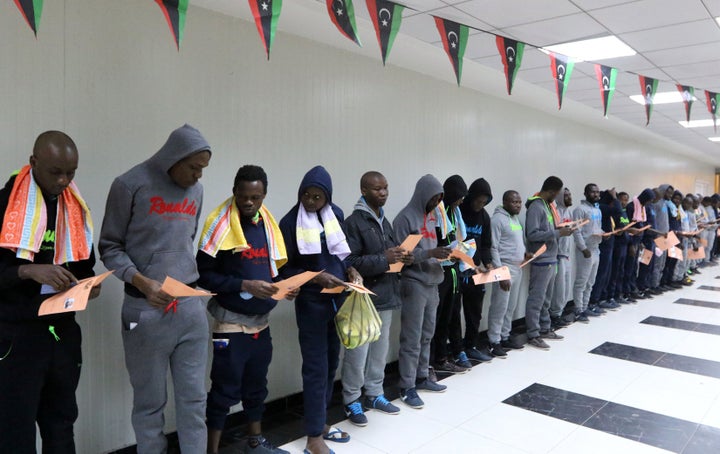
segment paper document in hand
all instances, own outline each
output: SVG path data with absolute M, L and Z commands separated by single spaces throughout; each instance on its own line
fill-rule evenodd
M 688 254 L 687 258 L 690 260 L 701 260 L 705 258 L 705 250 L 703 246 L 699 246 L 697 250 L 692 249 L 694 248 L 689 248 L 688 250 Z
M 546 252 L 547 248 L 547 247 L 544 243 L 533 255 L 532 257 L 521 264 L 520 267 L 521 268 L 523 267 L 532 261 L 539 256 Z
M 163 282 L 161 289 L 162 291 L 175 298 L 194 296 L 211 296 L 215 294 L 206 291 L 193 288 L 169 276 L 167 276 Z
M 333 293 L 331 294 L 341 293 L 346 290 L 354 290 L 360 293 L 365 293 L 369 294 L 376 295 L 376 294 L 362 285 L 349 282 L 345 282 L 345 286 L 339 286 L 332 288 L 327 288 L 322 290 L 321 293 Z
M 113 272 L 108 271 L 103 274 L 78 281 L 75 285 L 68 290 L 54 295 L 43 302 L 40 307 L 38 313 L 39 316 L 60 313 L 84 310 L 86 308 L 92 288 L 101 282 Z
M 422 234 L 409 234 L 400 246 L 404 251 L 408 253 L 412 253 L 415 248 L 422 238 Z M 401 271 L 401 270 L 405 263 L 397 262 L 390 265 L 388 272 L 392 273 Z
M 464 252 L 459 249 L 453 249 L 449 257 L 454 258 L 458 260 L 464 264 L 467 268 L 465 269 L 471 269 L 476 267 L 472 258 Z
M 645 265 L 649 265 L 652 259 L 653 252 L 652 251 L 648 249 L 644 249 L 641 256 L 639 262 Z
M 488 271 L 484 273 L 480 273 L 473 275 L 473 279 L 476 285 L 501 281 L 510 280 L 511 278 L 510 272 L 508 266 L 503 266 Z
M 324 271 L 325 270 L 314 272 L 308 271 L 295 275 L 287 279 L 273 283 L 279 290 L 271 297 L 274 299 L 279 301 L 285 298 L 289 292 L 298 288 L 305 284 Z
M 683 257 L 682 250 L 673 246 L 668 249 L 668 256 L 669 258 L 673 258 L 679 261 L 683 261 Z

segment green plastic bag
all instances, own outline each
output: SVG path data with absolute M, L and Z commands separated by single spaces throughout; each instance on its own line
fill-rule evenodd
M 367 343 L 373 342 L 378 339 L 381 333 L 382 323 L 369 294 L 352 291 L 347 298 L 336 315 L 335 320 L 336 329 L 339 337 L 343 345 L 348 349 L 353 349 L 358 347 Z

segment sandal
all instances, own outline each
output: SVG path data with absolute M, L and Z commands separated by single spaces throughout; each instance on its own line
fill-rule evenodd
M 351 438 L 349 434 L 336 427 L 330 427 L 328 433 L 322 435 L 324 440 L 336 442 L 341 443 L 345 443 L 349 442 Z

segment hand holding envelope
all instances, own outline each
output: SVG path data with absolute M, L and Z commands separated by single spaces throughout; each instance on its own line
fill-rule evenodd
M 345 286 L 339 286 L 332 288 L 327 288 L 322 290 L 321 293 L 326 293 L 337 294 L 347 290 L 353 290 L 359 293 L 368 293 L 366 294 L 376 295 L 375 293 L 360 284 L 349 282 L 344 282 Z
M 484 273 L 480 273 L 473 275 L 473 280 L 476 285 L 502 281 L 506 281 L 511 279 L 509 268 L 507 266 L 503 266 L 488 271 Z
M 38 316 L 75 311 L 80 311 L 86 309 L 87 305 L 92 289 L 99 284 L 113 272 L 108 271 L 100 275 L 80 280 L 70 289 L 47 298 L 40 306 L 38 312 Z
M 532 256 L 521 264 L 520 267 L 521 268 L 533 261 L 533 260 L 547 251 L 547 247 L 544 243 L 536 252 L 532 254 Z
M 408 253 L 412 253 L 412 252 L 420 241 L 423 235 L 420 234 L 411 234 L 401 243 L 400 247 Z M 404 262 L 397 262 L 390 265 L 388 273 L 395 273 L 400 272 L 404 265 Z
M 274 299 L 279 301 L 287 297 L 290 292 L 300 287 L 314 278 L 318 275 L 323 272 L 323 270 L 315 272 L 308 271 L 295 275 L 287 279 L 273 283 L 279 290 L 271 297 Z

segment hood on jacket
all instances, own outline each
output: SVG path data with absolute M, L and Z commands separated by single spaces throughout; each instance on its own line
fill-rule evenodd
M 495 207 L 493 214 L 501 214 L 508 217 L 512 217 L 509 213 L 504 207 L 500 205 Z
M 608 205 L 611 204 L 614 199 L 613 198 L 609 191 L 605 190 L 601 191 L 600 196 L 599 203 L 604 205 Z
M 493 198 L 491 188 L 488 182 L 483 178 L 479 178 L 474 181 L 468 189 L 468 193 L 464 200 L 463 204 L 469 207 L 474 199 L 482 195 L 488 196 L 488 199 L 486 205 L 490 203 Z
M 328 203 L 332 203 L 332 182 L 331 177 L 323 166 L 318 165 L 309 170 L 304 176 L 300 184 L 298 192 L 298 202 L 299 202 L 305 190 L 310 187 L 316 187 L 322 190 L 324 193 Z
M 443 187 L 437 178 L 430 174 L 426 174 L 417 181 L 413 195 L 407 206 L 412 209 L 424 214 L 427 213 L 425 209 L 427 204 L 435 195 L 443 193 Z
M 650 188 L 646 188 L 638 195 L 638 199 L 641 204 L 645 205 L 653 200 L 655 196 L 654 190 Z
M 443 201 L 446 207 L 448 207 L 464 197 L 468 194 L 468 188 L 462 177 L 458 175 L 453 175 L 446 179 L 443 185 L 443 190 L 444 194 Z
M 564 188 L 560 191 L 559 191 L 555 199 L 555 202 L 558 208 L 563 209 L 568 208 L 565 204 L 564 198 L 564 194 L 565 190 L 568 190 L 568 188 Z
M 183 159 L 200 152 L 207 151 L 211 153 L 211 149 L 208 143 L 201 133 L 195 128 L 188 124 L 186 124 L 172 131 L 164 145 L 147 161 L 165 173 L 169 171 L 172 166 Z
M 672 185 L 668 184 L 662 184 L 658 186 L 658 189 L 662 198 L 664 199 L 666 193 L 668 189 L 668 188 L 672 188 Z

